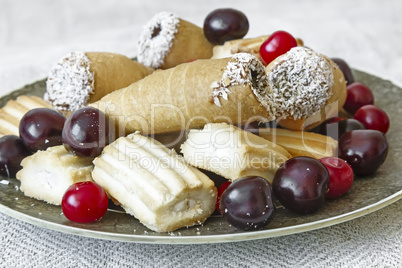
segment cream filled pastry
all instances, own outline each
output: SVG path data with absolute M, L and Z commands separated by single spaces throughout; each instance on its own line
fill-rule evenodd
M 71 52 L 54 65 L 50 72 L 47 82 L 47 89 L 44 98 L 53 105 L 54 108 L 60 111 L 74 111 L 88 104 L 98 100 L 109 93 L 115 90 L 126 87 L 132 83 L 141 79 L 153 72 L 153 69 L 146 67 L 139 63 L 119 54 L 102 52 Z
M 230 58 L 198 60 L 190 63 L 182 64 L 170 69 L 157 71 L 143 79 L 125 88 L 113 92 L 91 105 L 107 114 L 111 120 L 115 121 L 120 134 L 128 134 L 140 130 L 144 135 L 177 132 L 184 129 L 201 128 L 208 123 L 228 122 L 234 124 L 244 124 L 255 120 L 268 121 L 275 119 L 272 100 L 272 94 L 269 90 L 265 73 L 265 68 L 259 60 L 250 54 L 246 53 L 239 53 Z
M 336 115 L 341 109 L 346 99 L 346 81 L 339 67 L 331 60 L 323 55 L 308 48 L 300 47 L 296 47 L 276 59 L 268 65 L 266 71 L 268 78 L 268 85 L 272 91 L 275 107 L 277 120 L 280 125 L 290 129 L 299 130 L 313 127 L 319 124 L 328 118 Z
M 203 29 L 187 21 L 181 19 L 176 15 L 170 12 L 162 12 L 155 15 L 144 27 L 140 37 L 138 49 L 138 61 L 148 67 L 165 69 L 173 67 L 179 64 L 198 59 L 211 58 L 213 45 L 205 38 Z

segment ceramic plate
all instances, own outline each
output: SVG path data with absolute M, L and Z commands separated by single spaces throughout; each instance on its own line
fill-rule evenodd
M 66 233 L 89 237 L 112 240 L 161 244 L 186 244 L 226 242 L 251 240 L 279 236 L 307 231 L 329 226 L 359 217 L 384 207 L 402 198 L 402 134 L 402 121 L 400 117 L 402 113 L 402 88 L 388 81 L 361 71 L 354 70 L 356 80 L 369 86 L 374 92 L 376 104 L 384 109 L 390 117 L 391 127 L 387 135 L 390 149 L 386 162 L 374 175 L 363 178 L 357 177 L 349 193 L 338 199 L 327 202 L 325 206 L 316 213 L 311 215 L 301 216 L 282 208 L 278 209 L 273 221 L 262 230 L 246 232 L 233 228 L 220 216 L 212 216 L 201 226 L 185 228 L 169 233 L 154 233 L 143 226 L 134 218 L 124 213 L 117 208 L 110 208 L 102 220 L 96 223 L 80 224 L 68 221 L 62 214 L 60 206 L 54 206 L 25 196 L 19 189 L 19 182 L 15 179 L 0 178 L 0 212 L 32 224 Z M 0 99 L 0 108 L 10 99 L 14 99 L 21 94 L 32 94 L 42 96 L 45 89 L 45 81 L 38 81 L 12 93 Z

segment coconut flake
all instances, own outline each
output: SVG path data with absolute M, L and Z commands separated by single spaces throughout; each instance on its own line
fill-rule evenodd
M 159 68 L 163 65 L 165 57 L 168 55 L 172 46 L 175 35 L 178 31 L 180 21 L 178 16 L 173 13 L 169 12 L 160 12 L 153 17 L 144 27 L 140 37 L 137 58 L 138 56 L 138 61 L 144 65 L 155 69 Z
M 217 106 L 221 106 L 220 98 L 227 100 L 229 94 L 231 94 L 229 87 L 237 85 L 249 85 L 260 104 L 266 108 L 270 115 L 274 116 L 274 111 L 272 101 L 272 95 L 267 85 L 268 81 L 265 73 L 265 69 L 261 62 L 254 56 L 248 53 L 238 53 L 233 56 L 231 61 L 229 61 L 227 66 L 223 73 L 221 80 L 211 84 L 213 100 Z
M 94 75 L 90 70 L 90 61 L 86 56 L 84 52 L 78 52 L 71 52 L 54 65 L 50 72 L 47 82 L 47 91 L 44 96 L 44 99 L 52 104 L 56 109 L 64 111 L 74 111 L 84 106 L 89 99 L 90 95 L 94 93 Z
M 268 86 L 272 89 L 277 112 L 276 117 L 286 117 L 290 116 L 296 119 L 307 118 L 325 106 L 326 102 L 332 94 L 332 86 L 334 82 L 334 78 L 332 68 L 329 62 L 323 55 L 303 47 L 294 47 L 274 64 L 268 75 Z

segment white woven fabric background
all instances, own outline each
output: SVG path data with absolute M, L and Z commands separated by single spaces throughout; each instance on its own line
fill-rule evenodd
M 340 57 L 346 60 L 350 65 L 390 79 L 402 85 L 402 1 L 396 0 L 323 1 L 315 0 L 300 1 L 292 0 L 230 1 L 226 0 L 216 1 L 209 0 L 199 1 L 150 1 L 67 0 L 59 1 L 44 0 L 31 1 L 0 0 L 0 96 L 24 85 L 45 77 L 53 63 L 72 50 L 117 52 L 132 57 L 136 55 L 138 37 L 142 26 L 158 11 L 173 11 L 183 18 L 201 26 L 207 14 L 218 7 L 232 7 L 242 10 L 248 16 L 250 23 L 249 37 L 264 35 L 280 29 L 286 30 L 303 39 L 306 45 L 331 57 Z M 223 244 L 201 245 L 151 245 L 106 241 L 69 235 L 33 226 L 0 213 L 0 267 L 402 267 L 402 200 L 369 215 L 339 225 L 305 233 L 254 241 Z

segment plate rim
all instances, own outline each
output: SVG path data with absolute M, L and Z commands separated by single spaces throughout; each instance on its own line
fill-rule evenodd
M 45 220 L 29 215 L 6 206 L 0 203 L 0 212 L 11 217 L 36 226 L 51 230 L 83 237 L 114 241 L 150 244 L 199 244 L 220 243 L 237 242 L 255 240 L 284 236 L 311 231 L 331 226 L 362 217 L 392 204 L 402 199 L 402 189 L 393 194 L 374 203 L 352 211 L 331 217 L 311 222 L 291 226 L 269 229 L 248 232 L 247 231 L 236 233 L 214 235 L 176 236 L 167 236 L 136 234 L 126 234 L 92 230 L 66 225 Z M 353 66 L 352 70 L 362 72 L 369 75 L 391 83 L 395 86 L 402 89 L 402 83 L 383 76 L 374 74 L 370 71 L 363 68 L 354 68 Z M 46 77 L 26 84 L 18 89 L 12 90 L 1 96 L 3 97 L 31 85 L 41 82 L 46 81 Z
M 0 212 L 1 212 L 11 217 L 36 226 L 60 232 L 89 238 L 93 238 L 112 241 L 152 244 L 203 244 L 218 243 L 237 242 L 255 240 L 284 236 L 316 230 L 353 220 L 379 210 L 396 202 L 402 198 L 402 190 L 397 192 L 368 206 L 332 217 L 297 225 L 249 232 L 246 231 L 239 233 L 212 235 L 186 236 L 160 236 L 156 235 L 148 236 L 143 234 L 139 235 L 135 234 L 124 234 L 90 230 L 77 227 L 64 225 L 40 219 L 12 209 L 0 203 Z

